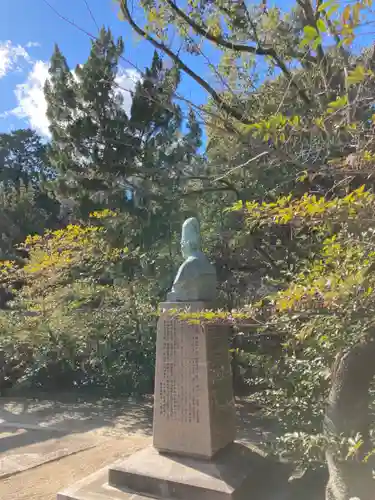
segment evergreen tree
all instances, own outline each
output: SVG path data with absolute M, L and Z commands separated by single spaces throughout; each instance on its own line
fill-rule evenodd
M 144 244 L 149 245 L 155 237 L 170 241 L 170 237 L 179 226 L 184 215 L 184 206 L 181 202 L 181 196 L 184 190 L 184 180 L 188 171 L 197 157 L 197 152 L 201 144 L 201 130 L 196 121 L 194 114 L 190 112 L 186 125 L 186 133 L 182 131 L 184 123 L 182 112 L 178 105 L 172 100 L 180 80 L 180 74 L 174 67 L 167 69 L 158 54 L 154 52 L 152 64 L 146 71 L 142 80 L 137 84 L 132 105 L 130 122 L 134 134 L 141 139 L 141 150 L 137 158 L 138 171 L 133 179 L 135 201 L 146 217 L 143 221 L 141 236 Z
M 181 179 L 188 165 L 192 163 L 201 144 L 201 130 L 191 112 L 186 124 L 186 133 L 182 112 L 172 99 L 181 78 L 176 68 L 166 68 L 161 59 L 155 51 L 150 67 L 146 69 L 134 92 L 131 110 L 128 117 L 116 82 L 123 45 L 121 38 L 115 42 L 110 31 L 102 29 L 98 40 L 93 42 L 89 59 L 82 65 L 77 67 L 73 75 L 57 46 L 51 60 L 50 79 L 45 88 L 52 139 L 49 149 L 49 159 L 59 173 L 55 185 L 60 197 L 69 197 L 78 202 L 78 215 L 85 218 L 92 211 L 107 207 L 130 213 L 136 217 L 134 243 L 144 247 L 151 246 L 152 242 L 171 232 L 172 212 L 177 214 L 180 205 Z M 183 216 L 178 215 L 178 225 Z
M 48 206 L 46 202 L 44 209 L 40 199 L 40 192 L 30 184 L 26 185 L 21 181 L 17 187 L 9 185 L 5 186 L 0 184 L 0 260 L 14 259 L 17 255 L 17 251 L 16 246 L 22 242 L 28 234 L 42 233 L 45 228 L 56 226 L 57 210 L 51 213 L 47 210 Z M 50 204 L 53 206 L 53 199 Z
M 132 169 L 134 153 L 138 140 L 130 135 L 127 116 L 122 106 L 122 98 L 116 90 L 115 80 L 118 68 L 118 61 L 123 49 L 122 39 L 115 43 L 110 31 L 102 29 L 98 40 L 93 42 L 90 55 L 85 64 L 77 67 L 73 76 L 61 51 L 57 46 L 51 60 L 50 81 L 46 83 L 45 92 L 48 105 L 48 117 L 51 123 L 52 140 L 49 150 L 49 158 L 59 173 L 56 190 L 62 195 L 80 200 L 80 214 L 85 216 L 92 210 L 105 204 L 114 205 L 126 201 L 121 180 L 125 180 Z
M 30 182 L 35 185 L 42 180 L 52 178 L 53 172 L 46 162 L 45 151 L 45 146 L 42 142 L 40 137 L 33 131 L 29 129 L 21 129 L 6 133 L 0 134 L 0 183 L 16 185 L 22 182 L 26 184 Z
M 58 222 L 59 205 L 47 188 L 46 183 L 54 178 L 54 172 L 47 162 L 44 145 L 41 139 L 34 131 L 27 129 L 20 129 L 7 134 L 0 134 L 0 260 L 15 257 L 15 245 L 20 244 L 29 233 L 41 232 L 47 227 L 55 227 Z

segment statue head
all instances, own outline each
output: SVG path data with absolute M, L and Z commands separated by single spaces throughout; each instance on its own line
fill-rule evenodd
M 185 259 L 192 255 L 192 254 L 201 250 L 200 226 L 198 220 L 193 217 L 188 219 L 184 222 L 182 227 L 181 246 L 181 250 L 182 254 Z

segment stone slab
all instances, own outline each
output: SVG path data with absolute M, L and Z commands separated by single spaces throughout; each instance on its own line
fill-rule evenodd
M 58 493 L 57 500 L 150 500 L 150 498 L 135 494 L 134 492 L 123 490 L 109 486 L 108 482 L 108 466 L 98 471 L 77 482 L 73 485 Z
M 235 440 L 235 408 L 233 395 L 228 346 L 229 330 L 227 325 L 205 324 L 193 324 L 170 314 L 169 309 L 188 309 L 193 312 L 206 309 L 208 304 L 201 302 L 162 303 L 160 317 L 158 323 L 156 347 L 156 362 L 153 441 L 154 446 L 161 451 L 211 458 L 217 451 Z
M 248 499 L 250 491 L 257 491 L 268 476 L 268 471 L 264 469 L 267 460 L 261 457 L 242 444 L 238 443 L 233 443 L 218 453 L 213 460 L 209 460 L 168 454 L 161 454 L 153 447 L 146 448 L 129 457 L 121 463 L 109 467 L 109 484 L 118 488 L 124 487 L 141 494 L 160 499 L 197 500 L 241 500 Z
M 123 460 L 120 460 L 80 481 L 58 494 L 57 500 L 178 500 L 256 500 L 283 499 L 279 492 L 285 484 L 288 476 L 278 464 L 258 455 L 245 446 L 234 442 L 229 449 L 222 450 L 214 461 L 159 454 L 153 447 L 146 448 Z M 134 489 L 128 488 L 130 483 Z

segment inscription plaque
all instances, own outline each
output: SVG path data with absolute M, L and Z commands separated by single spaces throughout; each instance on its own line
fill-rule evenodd
M 186 423 L 199 422 L 199 375 L 198 371 L 199 363 L 199 332 L 193 332 L 190 338 L 178 333 L 182 326 L 178 320 L 166 317 L 163 322 L 162 343 L 162 376 L 158 376 L 158 385 L 155 389 L 158 391 L 159 407 L 159 415 L 168 420 Z

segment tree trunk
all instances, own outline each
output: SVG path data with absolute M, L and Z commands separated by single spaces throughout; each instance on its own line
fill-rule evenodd
M 375 341 L 367 341 L 356 345 L 338 355 L 332 372 L 332 385 L 330 390 L 324 423 L 324 429 L 327 436 L 341 436 L 350 437 L 360 433 L 364 442 L 362 446 L 358 449 L 356 455 L 345 461 L 336 457 L 333 449 L 328 449 L 326 454 L 329 476 L 326 492 L 326 500 L 348 500 L 354 497 L 360 498 L 360 500 L 375 500 L 375 482 L 372 478 L 372 469 L 370 463 L 364 463 L 363 459 L 370 449 L 369 432 L 370 423 L 369 408 L 369 388 L 375 373 Z

